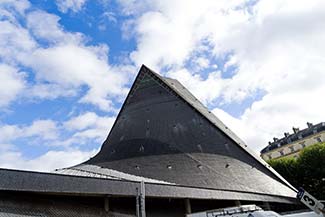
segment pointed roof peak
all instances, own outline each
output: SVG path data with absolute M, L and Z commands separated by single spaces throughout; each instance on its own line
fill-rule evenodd
M 207 119 L 214 125 L 222 131 L 248 153 L 256 159 L 260 163 L 277 176 L 281 181 L 289 186 L 294 190 L 297 190 L 289 183 L 279 174 L 256 153 L 248 147 L 248 145 L 241 139 L 230 129 L 218 118 L 202 103 L 185 87 L 176 79 L 171 78 L 162 76 L 152 70 L 148 67 L 143 64 L 141 68 L 139 74 L 141 71 L 142 67 L 148 72 L 150 72 L 162 80 L 165 84 L 176 92 L 185 101 Z
M 257 192 L 264 191 L 273 194 L 265 187 L 247 184 L 247 180 L 242 182 L 238 179 L 247 179 L 248 174 L 240 174 L 244 171 L 252 173 L 255 178 L 260 177 L 262 182 L 270 182 L 273 187 L 278 183 L 282 183 L 283 192 L 291 192 L 287 189 L 296 190 L 278 174 L 254 152 L 249 149 L 246 144 L 210 111 L 177 80 L 163 77 L 143 64 L 136 78 L 107 139 L 104 143 L 100 152 L 93 158 L 86 163 L 113 169 L 132 174 L 179 184 L 201 186 L 206 186 L 213 188 L 221 188 Z M 193 178 L 185 177 L 189 170 L 193 171 Z M 209 177 L 209 180 L 204 181 L 203 177 Z M 196 177 L 196 173 L 202 176 Z

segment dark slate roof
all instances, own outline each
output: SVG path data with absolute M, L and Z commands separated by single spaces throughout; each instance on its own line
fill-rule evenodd
M 109 195 L 114 196 L 132 197 L 136 196 L 137 188 L 139 188 L 140 184 L 139 182 L 120 180 L 112 180 L 108 179 L 87 177 L 47 173 L 2 169 L 0 169 L 0 191 L 17 191 L 35 193 L 39 193 L 55 195 L 96 196 L 105 196 Z M 146 193 L 146 197 L 157 198 L 178 198 L 201 199 L 245 200 L 252 201 L 262 201 L 286 203 L 297 203 L 296 199 L 292 198 L 271 195 L 240 192 L 236 192 L 217 190 L 205 188 L 196 188 L 184 186 L 161 184 L 156 184 L 149 183 L 145 184 Z
M 107 138 L 100 151 L 96 156 L 85 163 L 115 170 L 134 175 L 168 182 L 183 186 L 198 188 L 206 188 L 234 193 L 243 192 L 255 194 L 275 195 L 286 197 L 295 197 L 295 189 L 265 163 L 262 159 L 249 149 L 245 143 L 241 140 L 216 117 L 201 104 L 190 92 L 177 81 L 173 79 L 164 78 L 142 65 L 138 75 Z
M 296 132 L 292 134 L 286 134 L 288 135 L 280 139 L 274 138 L 275 141 L 274 142 L 270 142 L 268 146 L 261 150 L 261 155 L 270 151 L 294 142 L 305 139 L 305 138 L 318 133 L 320 132 L 324 132 L 325 130 L 325 122 L 321 122 L 321 123 L 314 125 L 310 125 L 312 124 L 308 123 L 309 127 L 302 130 Z
M 46 215 L 31 213 L 33 214 L 27 214 L 13 213 L 4 211 L 0 211 L 0 217 L 33 217 L 31 216 L 36 217 L 46 217 Z

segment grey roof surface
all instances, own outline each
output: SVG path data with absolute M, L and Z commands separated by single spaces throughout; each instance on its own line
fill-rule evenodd
M 5 212 L 0 211 L 0 217 L 44 217 L 47 215 L 37 214 L 24 214 Z
M 170 184 L 174 184 L 156 179 L 152 179 L 140 176 L 137 176 L 125 173 L 107 168 L 104 168 L 94 165 L 81 164 L 73 167 L 60 169 L 54 171 L 53 173 L 78 176 L 92 177 L 99 178 L 110 179 L 121 180 L 136 181 L 138 182 L 143 181 L 147 183 L 151 183 Z
M 174 79 L 168 78 L 163 77 L 156 73 L 154 74 L 159 77 L 164 81 L 187 102 L 203 115 L 206 118 L 219 129 L 228 136 L 253 157 L 259 162 L 263 165 L 274 174 L 285 184 L 295 191 L 297 190 L 289 183 L 279 174 L 268 164 L 256 153 L 249 148 L 245 143 L 243 140 L 242 140 L 230 129 L 219 119 L 210 111 L 193 95 L 178 81 Z M 321 125 L 325 127 L 325 124 Z
M 106 195 L 119 196 L 127 196 L 132 197 L 136 196 L 137 189 L 140 185 L 140 182 L 99 178 L 49 173 L 43 173 L 37 172 L 0 169 L 0 191 L 14 191 L 31 192 L 44 193 L 58 195 L 108 196 Z M 210 199 L 237 200 L 264 201 L 286 203 L 296 203 L 296 198 L 291 198 L 271 195 L 261 194 L 257 194 L 242 192 L 236 192 L 216 190 L 205 188 L 196 188 L 167 184 L 148 183 L 145 185 L 146 191 L 146 197 L 161 198 L 175 198 Z
M 196 188 L 204 188 L 234 192 L 244 192 L 258 194 L 274 195 L 295 198 L 295 189 L 253 152 L 230 130 L 217 118 L 210 112 L 184 87 L 174 79 L 163 78 L 143 65 L 138 75 L 107 138 L 98 154 L 85 163 L 123 172 L 124 173 Z

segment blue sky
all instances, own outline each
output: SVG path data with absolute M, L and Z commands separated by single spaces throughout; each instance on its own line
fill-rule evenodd
M 114 0 L 1 0 L 0 6 L 0 167 L 47 171 L 80 163 L 95 154 L 106 137 L 141 64 L 145 64 L 163 75 L 178 79 L 228 126 L 247 142 L 252 149 L 258 152 L 275 136 L 279 137 L 293 126 L 304 128 L 306 122 L 320 122 L 325 120 L 322 98 L 325 92 L 324 53 L 325 26 L 324 21 L 325 3 L 320 0 L 295 2 L 288 0 L 261 1 L 241 0 L 234 1 L 222 0 L 185 1 Z

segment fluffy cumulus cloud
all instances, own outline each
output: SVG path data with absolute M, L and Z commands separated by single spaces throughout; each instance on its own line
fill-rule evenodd
M 75 15 L 87 7 L 86 0 L 56 0 L 57 8 L 63 13 L 53 14 L 40 8 L 36 8 L 26 0 L 2 0 L 0 6 L 0 110 L 15 113 L 13 105 L 34 102 L 38 103 L 69 99 L 80 108 L 77 112 L 67 111 L 64 118 L 56 119 L 40 118 L 24 123 L 6 123 L 6 115 L 0 117 L 0 167 L 25 168 L 44 170 L 71 165 L 64 159 L 77 159 L 73 163 L 80 162 L 96 152 L 112 125 L 117 111 L 127 92 L 132 77 L 142 63 L 164 75 L 178 79 L 219 117 L 227 125 L 248 143 L 250 147 L 257 151 L 264 147 L 271 138 L 280 136 L 294 126 L 304 128 L 307 121 L 317 123 L 325 120 L 324 105 L 325 57 L 325 4 L 323 0 L 303 1 L 277 0 L 270 1 L 234 0 L 195 0 L 165 1 L 153 0 L 135 1 L 119 0 L 116 10 L 109 9 L 97 17 L 108 19 L 110 26 L 101 27 L 101 21 L 97 22 L 100 34 L 110 33 L 106 41 L 102 39 L 97 41 L 91 38 L 97 34 L 89 20 L 97 20 L 87 14 L 81 22 L 89 22 L 79 31 L 69 31 L 63 20 L 77 19 Z M 116 57 L 114 64 L 109 62 L 111 50 L 119 46 L 113 39 L 118 36 L 128 50 Z M 43 153 L 29 158 L 22 149 L 21 140 L 27 148 L 40 144 L 47 148 Z M 236 107 L 239 112 L 233 113 L 231 107 Z M 82 33 L 83 28 L 91 31 Z M 76 114 L 71 118 L 69 113 Z
M 24 76 L 24 72 L 19 72 L 18 69 L 5 64 L 0 64 L 0 78 L 1 82 L 0 89 L 0 107 L 5 106 L 7 106 L 10 102 L 14 100 L 19 93 L 25 88 Z
M 219 1 L 205 0 L 200 2 L 194 1 L 147 1 L 143 2 L 137 1 L 121 1 L 124 6 L 124 13 L 133 14 L 137 19 L 133 22 L 137 39 L 137 49 L 131 53 L 131 58 L 138 64 L 145 62 L 154 67 L 160 67 L 176 65 L 181 65 L 190 58 L 193 52 L 202 52 L 206 50 L 208 45 L 212 42 L 212 37 L 215 33 L 219 38 L 228 33 L 231 26 L 249 19 L 244 10 L 237 10 L 237 8 L 245 3 L 245 1 Z M 162 42 L 165 46 L 160 46 Z
M 83 34 L 78 32 L 74 33 L 64 31 L 63 27 L 59 23 L 60 18 L 56 15 L 47 13 L 48 12 L 38 10 L 28 13 L 26 17 L 28 29 L 32 32 L 34 36 L 38 39 L 46 40 L 48 42 L 52 44 L 62 44 L 69 43 L 74 42 L 72 43 L 78 44 L 82 43 L 83 38 Z
M 128 22 L 130 26 L 125 31 L 135 32 L 137 43 L 137 48 L 130 54 L 130 58 L 138 65 L 145 63 L 158 71 L 164 72 L 167 68 L 166 75 L 177 78 L 189 88 L 194 87 L 205 87 L 192 90 L 201 100 L 207 103 L 213 103 L 217 98 L 221 96 L 228 100 L 228 95 L 223 91 L 229 84 L 228 79 L 224 79 L 221 69 L 218 69 L 217 60 L 225 61 L 230 54 L 234 52 L 234 48 L 226 46 L 223 44 L 232 45 L 233 42 L 226 42 L 234 34 L 242 31 L 238 28 L 249 24 L 252 15 L 249 11 L 249 2 L 244 0 L 240 1 L 221 1 L 206 0 L 202 1 L 146 1 L 145 3 L 138 1 L 121 1 L 124 9 L 124 13 L 133 15 L 134 19 Z M 214 89 L 213 94 L 210 89 Z
M 253 98 L 262 92 L 265 96 L 249 105 L 243 106 L 240 115 L 233 117 L 223 110 L 215 108 L 215 113 L 257 151 L 267 144 L 267 141 L 276 136 L 281 136 L 284 131 L 289 131 L 293 125 L 304 128 L 307 121 L 318 122 L 325 120 L 325 116 L 322 110 L 324 103 L 321 96 L 325 93 L 324 84 L 325 75 L 324 66 L 324 42 L 325 37 L 324 24 L 325 4 L 322 0 L 296 2 L 279 0 L 271 1 L 216 1 L 204 0 L 200 1 L 148 1 L 142 4 L 138 1 L 120 1 L 124 7 L 124 13 L 133 15 L 133 20 L 129 22 L 128 31 L 132 30 L 136 34 L 137 48 L 131 53 L 130 57 L 136 64 L 147 63 L 158 71 L 180 80 L 200 99 L 212 108 L 227 104 L 231 105 L 244 103 L 248 99 Z M 209 61 L 204 60 L 208 57 Z
M 13 142 L 18 140 L 27 138 L 32 139 L 28 142 L 35 143 L 33 140 L 38 142 L 41 143 L 45 143 L 49 141 L 57 140 L 59 135 L 59 130 L 56 122 L 52 120 L 35 120 L 29 125 L 16 125 L 4 124 L 0 125 L 0 143 L 7 144 L 13 143 Z
M 74 149 L 62 151 L 49 151 L 42 155 L 36 158 L 30 159 L 26 159 L 18 150 L 12 149 L 14 150 L 7 150 L 0 153 L 0 166 L 4 168 L 26 170 L 33 170 L 49 172 L 47 171 L 53 171 L 58 168 L 63 168 L 75 165 L 79 163 L 87 160 L 97 152 L 97 150 L 86 151 L 76 150 Z
M 99 116 L 91 111 L 71 118 L 65 121 L 61 122 L 50 120 L 36 120 L 28 125 L 0 125 L 0 167 L 25 169 L 43 171 L 51 171 L 57 168 L 72 166 L 89 159 L 91 157 L 98 152 L 98 148 L 105 139 L 115 119 L 114 117 L 106 116 Z M 46 152 L 35 157 L 31 158 L 25 155 L 16 142 L 23 139 L 24 145 L 28 148 L 49 146 Z M 89 148 L 82 146 L 87 144 L 93 144 Z
M 46 100 L 62 99 L 62 97 L 76 97 L 76 102 L 82 104 L 88 104 L 96 107 L 106 112 L 116 112 L 115 101 L 120 102 L 122 97 L 127 91 L 125 87 L 129 80 L 129 72 L 134 68 L 130 66 L 111 66 L 108 61 L 108 53 L 109 49 L 106 44 L 96 44 L 88 45 L 90 38 L 83 33 L 66 31 L 64 27 L 59 23 L 60 17 L 42 10 L 33 8 L 31 4 L 26 0 L 17 1 L 13 0 L 0 1 L 0 77 L 1 81 L 0 90 L 0 108 L 8 114 L 14 114 L 16 108 L 10 105 L 17 102 L 21 104 Z M 93 112 L 86 112 L 67 120 L 36 119 L 28 123 L 14 123 L 8 124 L 4 121 L 0 121 L 0 167 L 27 169 L 48 171 L 60 167 L 69 166 L 82 162 L 97 152 L 98 148 L 105 138 L 114 120 L 112 116 L 100 116 Z M 81 9 L 85 1 L 57 1 L 58 6 L 62 12 L 72 11 L 76 12 Z M 35 153 L 31 157 L 29 149 L 35 149 Z M 75 126 L 82 125 L 82 128 Z M 2 118 L 7 115 L 3 114 Z M 38 148 L 42 150 L 38 152 Z
M 74 131 L 74 134 L 64 143 L 68 144 L 80 142 L 81 144 L 89 140 L 98 143 L 102 143 L 108 135 L 109 130 L 112 126 L 116 117 L 104 116 L 99 116 L 95 113 L 91 112 L 88 112 L 75 117 L 74 117 L 67 121 L 63 124 L 64 128 L 70 131 Z
M 106 111 L 113 110 L 114 106 L 110 97 L 120 96 L 126 93 L 126 90 L 122 86 L 127 82 L 124 74 L 118 72 L 107 64 L 107 59 L 106 54 L 107 50 L 107 46 L 89 47 L 72 44 L 66 44 L 64 45 L 60 45 L 50 48 L 40 48 L 35 51 L 28 57 L 24 60 L 35 70 L 38 81 L 46 81 L 72 91 L 78 91 L 78 89 L 86 84 L 89 88 L 88 92 L 80 99 L 80 102 L 91 103 Z
M 25 8 L 15 1 L 6 1 L 0 4 L 2 10 L 6 12 L 0 22 L 0 57 L 2 62 L 14 67 L 18 65 L 31 68 L 35 78 L 34 82 L 31 84 L 26 83 L 28 94 L 22 94 L 22 97 L 29 98 L 53 99 L 64 96 L 72 96 L 81 95 L 79 102 L 91 104 L 96 106 L 105 111 L 115 111 L 114 100 L 120 101 L 120 97 L 125 95 L 127 91 L 124 86 L 128 84 L 130 71 L 128 67 L 116 66 L 111 66 L 108 62 L 108 53 L 109 49 L 106 44 L 88 45 L 88 38 L 83 33 L 66 31 L 59 23 L 60 18 L 56 15 L 48 13 L 42 10 L 33 10 L 27 1 L 23 1 Z M 14 99 L 15 96 L 19 96 L 17 84 L 11 87 L 15 90 L 7 96 L 0 96 L 0 106 L 6 104 Z M 10 78 L 15 79 L 15 83 L 23 83 L 22 74 L 14 76 L 11 71 Z M 83 5 L 78 1 L 62 1 L 61 4 L 74 5 Z M 9 79 L 9 72 L 4 72 L 5 78 Z M 17 17 L 26 20 L 26 22 L 20 23 Z M 80 92 L 80 90 L 86 86 L 87 91 Z
M 230 122 L 255 150 L 260 150 L 272 137 L 283 137 L 283 132 L 291 131 L 292 126 L 297 126 L 305 129 L 307 121 L 317 123 L 325 120 L 325 114 L 321 111 L 324 106 L 324 102 L 320 100 L 325 92 L 324 85 L 325 78 L 324 63 L 324 46 L 322 42 L 325 37 L 324 24 L 322 20 L 324 19 L 325 5 L 323 1 L 315 1 L 308 3 L 294 4 L 289 1 L 260 1 L 254 8 L 254 17 L 245 25 L 240 27 L 241 31 L 236 34 L 232 34 L 230 38 L 225 41 L 228 48 L 234 50 L 235 63 L 238 68 L 236 75 L 231 79 L 224 90 L 226 101 L 240 100 L 253 94 L 258 90 L 264 90 L 267 94 L 259 101 L 254 103 L 239 117 Z M 227 119 L 226 115 L 220 114 L 221 118 Z
M 206 105 L 210 102 L 216 99 L 221 96 L 221 91 L 225 84 L 221 77 L 222 75 L 220 71 L 211 71 L 205 79 L 200 76 L 200 74 L 193 74 L 188 70 L 190 69 L 183 68 L 167 73 L 167 76 L 172 77 L 180 81 L 184 84 L 185 84 L 188 89 L 195 94 L 196 97 L 200 99 L 202 103 Z M 206 89 L 212 87 L 214 88 L 209 91 Z
M 86 0 L 56 0 L 56 4 L 57 4 L 59 10 L 64 13 L 68 12 L 70 9 L 73 12 L 77 12 L 81 10 L 83 6 L 86 2 Z

